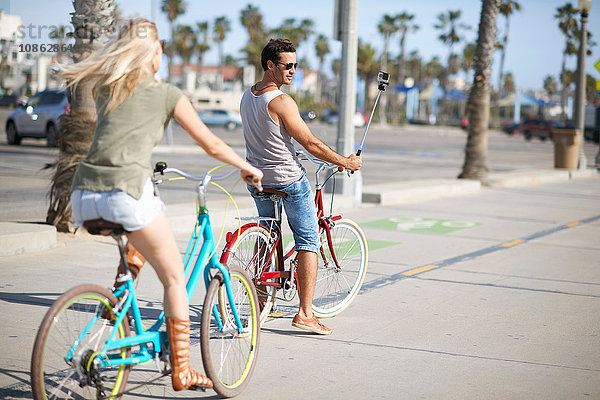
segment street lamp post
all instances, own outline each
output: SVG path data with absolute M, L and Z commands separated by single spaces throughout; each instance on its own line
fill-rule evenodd
M 587 163 L 584 151 L 584 137 L 585 95 L 585 84 L 586 76 L 585 65 L 587 53 L 586 45 L 587 39 L 587 28 L 588 14 L 592 4 L 592 0 L 578 0 L 578 5 L 581 17 L 580 43 L 578 56 L 578 60 L 576 92 L 576 127 L 580 132 L 580 139 L 579 158 L 578 169 L 584 169 L 587 167 Z

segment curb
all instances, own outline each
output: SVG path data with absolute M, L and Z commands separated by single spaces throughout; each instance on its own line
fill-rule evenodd
M 363 206 L 407 204 L 442 198 L 454 197 L 478 193 L 484 188 L 511 188 L 561 182 L 576 179 L 588 179 L 597 176 L 597 169 L 581 170 L 552 169 L 521 171 L 490 174 L 483 186 L 479 180 L 455 179 L 437 179 L 406 181 L 391 184 L 363 186 L 362 200 Z M 57 232 L 54 226 L 30 223 L 0 222 L 0 257 L 40 251 L 57 247 Z M 196 203 L 167 204 L 166 213 L 174 235 L 190 235 L 194 228 Z M 226 232 L 235 229 L 239 225 L 236 208 L 232 206 L 226 211 L 226 201 L 209 202 L 213 232 L 217 241 L 224 225 Z M 258 215 L 251 198 L 238 200 L 239 213 L 243 217 Z M 356 208 L 353 197 L 336 196 L 334 206 L 336 210 L 342 211 Z M 327 209 L 329 203 L 325 200 Z
M 383 205 L 407 204 L 447 197 L 454 197 L 478 193 L 483 187 L 492 188 L 510 188 L 562 182 L 574 179 L 587 179 L 597 176 L 597 169 L 572 170 L 562 169 L 545 169 L 541 170 L 532 170 L 490 174 L 483 185 L 478 180 L 452 179 L 417 180 L 381 185 L 367 185 L 363 187 L 362 202 Z
M 549 169 L 545 170 L 522 171 L 505 173 L 491 174 L 485 183 L 485 186 L 495 188 L 507 188 L 528 186 L 532 185 L 554 183 L 567 181 L 573 179 L 584 179 L 593 177 L 597 175 L 597 169 L 572 170 L 562 169 Z
M 0 257 L 16 255 L 26 253 L 39 251 L 57 247 L 57 231 L 54 226 L 48 225 L 29 223 L 5 222 L 0 222 Z
M 381 205 L 404 204 L 425 201 L 445 197 L 453 197 L 477 193 L 481 187 L 481 182 L 476 180 L 442 179 L 435 180 L 418 180 L 402 182 L 393 184 L 377 185 L 365 185 L 363 188 L 362 201 L 365 203 L 375 203 Z

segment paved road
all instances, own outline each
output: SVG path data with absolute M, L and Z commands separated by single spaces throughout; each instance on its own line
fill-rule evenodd
M 338 317 L 325 321 L 335 331 L 331 337 L 316 337 L 293 330 L 290 325 L 295 303 L 278 305 L 284 315 L 267 323 L 263 330 L 259 362 L 251 383 L 240 399 L 322 398 L 339 399 L 390 398 L 457 399 L 600 399 L 600 244 L 600 177 L 557 184 L 508 189 L 484 189 L 475 195 L 398 206 L 366 207 L 344 213 L 364 226 L 371 250 L 368 277 L 355 303 Z M 68 288 L 84 281 L 110 286 L 117 254 L 111 241 L 59 234 L 59 246 L 51 250 L 0 258 L 0 353 L 0 398 L 16 399 L 30 398 L 28 371 L 30 353 L 37 326 L 51 302 Z M 456 176 L 460 170 L 465 137 L 459 129 L 408 127 L 396 129 L 373 128 L 367 139 L 363 180 L 370 183 Z M 0 221 L 43 221 L 46 208 L 44 194 L 49 176 L 39 168 L 56 157 L 56 150 L 43 147 L 41 142 L 27 140 L 18 148 L 0 143 Z M 490 132 L 490 166 L 493 172 L 552 167 L 552 145 L 548 142 L 530 141 Z M 158 149 L 154 157 L 199 173 L 216 164 L 188 145 L 190 140 L 176 130 L 174 147 Z M 159 310 L 162 290 L 153 272 L 146 267 L 139 293 L 148 318 Z M 190 201 L 191 188 L 175 185 L 161 191 L 168 205 Z M 316 135 L 333 144 L 336 130 L 324 125 L 311 125 Z M 216 131 L 242 153 L 240 132 Z M 586 144 L 587 159 L 593 159 L 598 146 Z M 195 396 L 215 399 L 213 392 Z M 185 248 L 185 238 L 179 237 L 180 250 Z M 192 364 L 201 366 L 197 353 Z M 202 290 L 192 303 L 203 297 Z
M 363 225 L 371 249 L 368 275 L 362 290 L 351 307 L 337 317 L 324 321 L 335 331 L 330 337 L 317 337 L 294 330 L 290 325 L 295 304 L 279 304 L 284 316 L 267 322 L 263 330 L 258 366 L 249 386 L 239 399 L 356 399 L 375 398 L 398 399 L 600 399 L 600 243 L 600 179 L 596 178 L 515 189 L 485 189 L 476 195 L 406 205 L 357 209 L 345 214 Z M 28 380 L 29 355 L 38 323 L 51 302 L 63 291 L 85 279 L 107 287 L 112 281 L 116 252 L 111 241 L 61 235 L 59 248 L 30 254 L 0 258 L 0 338 L 0 399 L 30 399 Z M 142 275 L 140 294 L 146 315 L 153 315 L 160 305 L 160 285 L 149 267 Z M 194 394 L 200 398 L 214 398 L 214 392 Z M 185 249 L 185 241 L 179 240 L 180 249 Z M 200 368 L 198 357 L 192 363 Z
M 453 128 L 412 126 L 389 128 L 374 127 L 370 129 L 363 154 L 364 164 L 362 171 L 363 185 L 368 185 L 419 179 L 440 178 L 455 178 L 460 172 L 464 157 L 465 134 L 462 130 Z M 0 221 L 22 221 L 35 222 L 44 221 L 48 204 L 46 196 L 52 173 L 42 168 L 47 164 L 54 162 L 57 156 L 57 150 L 46 148 L 43 141 L 34 139 L 24 139 L 21 146 L 7 146 L 4 134 L 0 136 Z M 495 173 L 553 167 L 553 145 L 549 141 L 543 142 L 535 140 L 527 143 L 522 137 L 509 137 L 501 132 L 489 131 L 489 165 L 491 172 Z M 161 160 L 195 174 L 202 174 L 217 163 L 205 155 L 177 125 L 174 130 L 174 146 L 160 146 L 154 153 L 153 162 Z M 193 201 L 193 188 L 187 183 L 173 183 L 161 190 L 166 205 Z M 244 152 L 241 129 L 230 132 L 216 128 L 215 133 L 224 139 L 243 156 Z M 309 125 L 314 133 L 331 146 L 335 146 L 336 129 L 332 126 L 316 123 Z M 588 160 L 594 160 L 598 146 L 592 143 L 586 143 L 585 150 Z M 234 194 L 245 194 L 244 186 L 239 184 Z M 356 143 L 362 138 L 363 129 L 356 129 Z M 233 178 L 228 185 L 233 185 Z

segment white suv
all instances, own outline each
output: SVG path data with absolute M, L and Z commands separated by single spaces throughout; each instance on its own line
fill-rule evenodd
M 58 117 L 69 110 L 69 104 L 65 90 L 44 90 L 31 97 L 25 105 L 20 106 L 8 115 L 6 125 L 6 132 L 8 144 L 19 145 L 23 137 L 46 138 L 47 146 L 52 147 L 56 146 L 56 134 L 58 130 Z

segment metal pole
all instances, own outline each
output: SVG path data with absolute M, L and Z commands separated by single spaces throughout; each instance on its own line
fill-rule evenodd
M 579 131 L 580 146 L 579 149 L 579 160 L 578 169 L 585 169 L 587 166 L 587 162 L 584 151 L 584 132 L 585 126 L 584 122 L 585 112 L 585 82 L 586 74 L 585 70 L 586 54 L 587 30 L 588 12 L 584 9 L 581 13 L 581 34 L 579 51 L 578 56 L 578 61 L 576 93 L 576 127 Z
M 342 3 L 342 51 L 340 79 L 339 123 L 338 128 L 336 148 L 337 152 L 347 157 L 354 149 L 354 133 L 353 118 L 356 108 L 356 87 L 358 44 L 357 24 L 358 20 L 358 0 L 340 0 Z M 341 193 L 344 195 L 354 195 L 354 188 L 350 179 L 346 178 L 335 184 L 337 192 L 341 185 Z

